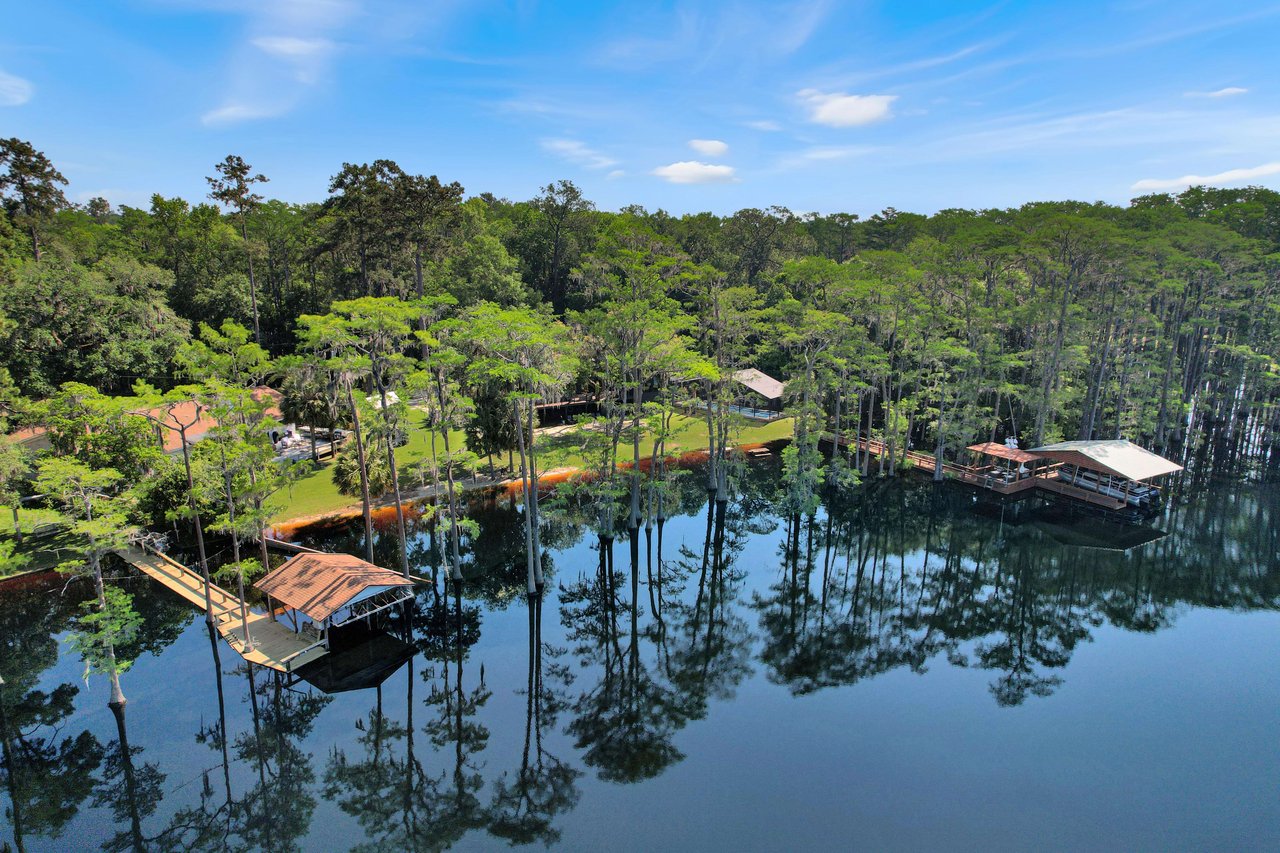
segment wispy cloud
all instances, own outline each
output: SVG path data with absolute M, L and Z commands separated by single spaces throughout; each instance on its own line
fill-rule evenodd
M 204 125 L 214 127 L 282 115 L 292 110 L 328 78 L 340 49 L 333 39 L 364 12 L 362 0 L 276 0 L 269 3 L 232 3 L 216 7 L 244 17 L 245 29 L 238 47 L 229 59 L 228 68 L 229 80 L 223 87 L 226 93 L 221 103 L 205 112 L 200 119 Z
M 34 87 L 28 80 L 0 70 L 0 106 L 12 107 L 23 105 L 30 101 L 34 93 Z
M 1065 58 L 1098 58 L 1110 55 L 1124 54 L 1187 39 L 1207 33 L 1233 28 L 1260 20 L 1280 15 L 1280 6 L 1273 5 L 1235 16 L 1225 17 L 1210 15 L 1203 20 L 1177 29 L 1168 29 L 1139 36 L 1129 40 L 1107 44 L 1090 45 L 1081 49 L 1063 54 Z
M 616 165 L 618 161 L 601 153 L 578 140 L 559 138 L 541 140 L 541 146 L 544 150 L 557 156 L 570 163 L 589 169 L 602 169 Z
M 810 121 L 833 127 L 861 126 L 886 119 L 891 116 L 891 106 L 898 96 L 890 95 L 860 95 L 837 92 L 826 93 L 813 89 L 805 89 L 798 92 L 797 96 L 808 109 Z
M 986 157 L 1002 152 L 1032 152 L 1040 157 L 1055 152 L 1077 157 L 1085 149 L 1148 151 L 1173 144 L 1206 145 L 1256 137 L 1259 129 L 1230 123 L 1216 125 L 1207 122 L 1199 111 L 1183 110 L 1160 111 L 1136 106 L 1099 111 L 1095 110 L 1056 114 L 1033 113 L 1013 114 L 966 126 L 953 127 L 918 146 L 898 146 L 898 152 L 933 162 Z
M 785 155 L 777 163 L 777 170 L 788 171 L 813 166 L 817 166 L 861 156 L 873 153 L 876 149 L 869 146 L 814 146 Z
M 525 93 L 492 102 L 490 108 L 498 114 L 518 119 L 537 118 L 552 123 L 561 128 L 570 124 L 580 126 L 603 124 L 617 126 L 635 118 L 634 110 L 616 98 L 610 101 L 589 90 L 574 89 L 549 93 Z
M 902 77 L 956 63 L 986 52 L 1009 38 L 1002 37 L 987 40 L 962 47 L 944 54 L 931 55 L 873 68 L 863 68 L 848 61 L 843 61 L 817 72 L 814 78 L 825 81 L 824 85 L 836 87 L 854 87 L 875 79 Z
M 628 35 L 604 43 L 595 56 L 596 62 L 629 70 L 674 62 L 693 62 L 695 67 L 704 67 L 723 61 L 733 62 L 748 59 L 754 63 L 764 58 L 784 58 L 801 49 L 811 38 L 830 11 L 830 0 L 798 0 L 781 6 L 751 6 L 733 3 L 698 9 L 682 4 L 667 15 L 655 15 L 647 9 L 643 18 L 623 22 Z
M 722 157 L 727 152 L 729 148 L 728 144 L 720 140 L 702 139 L 693 139 L 688 141 L 688 146 L 696 152 L 704 156 L 716 158 Z
M 201 116 L 201 120 L 204 125 L 211 127 L 221 127 L 246 121 L 270 118 L 281 114 L 287 110 L 282 106 L 257 106 L 246 103 L 230 103 L 206 112 Z
M 252 44 L 267 53 L 288 59 L 300 59 L 314 57 L 329 53 L 335 45 L 330 40 L 322 38 L 302 38 L 290 36 L 265 36 L 252 39 Z
M 721 164 L 709 164 L 697 161 L 680 161 L 653 169 L 652 174 L 674 184 L 702 184 L 735 182 L 737 178 L 733 167 Z
M 1187 175 L 1172 179 L 1144 179 L 1136 182 L 1130 187 L 1134 190 L 1160 190 L 1179 189 L 1192 186 L 1219 186 L 1241 182 L 1276 174 L 1280 174 L 1280 162 L 1272 162 L 1255 167 L 1233 169 L 1210 175 Z
M 782 130 L 782 126 L 778 122 L 771 120 L 751 120 L 744 122 L 744 126 L 760 131 L 767 132 L 777 132 Z
M 1236 96 L 1245 94 L 1250 90 L 1240 87 L 1226 87 L 1217 90 L 1209 91 L 1189 91 L 1184 93 L 1185 97 L 1200 98 L 1222 98 Z

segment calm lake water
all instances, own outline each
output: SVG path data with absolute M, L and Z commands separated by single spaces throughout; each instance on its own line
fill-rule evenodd
M 176 596 L 137 576 L 124 580 L 145 618 L 145 638 L 122 682 L 129 700 L 123 715 L 112 714 L 105 678 L 89 679 L 67 643 L 67 624 L 88 589 L 46 580 L 0 586 L 0 648 L 6 776 L 0 842 L 22 850 L 135 849 L 331 850 L 482 849 L 543 842 L 577 850 L 1012 849 L 1278 849 L 1280 828 L 1280 490 L 1275 485 L 1188 484 L 1147 528 L 981 504 L 969 488 L 914 479 L 867 484 L 851 500 L 796 523 L 775 515 L 776 466 L 753 465 L 739 495 L 718 510 L 689 475 L 666 522 L 607 543 L 565 518 L 548 530 L 549 583 L 539 607 L 523 596 L 523 537 L 517 509 L 506 496 L 472 501 L 479 530 L 466 549 L 467 582 L 421 587 L 412 624 L 348 650 L 310 684 L 247 668 Z M 361 554 L 359 523 L 310 535 L 306 544 Z M 413 533 L 414 572 L 430 577 L 435 552 L 430 530 Z M 390 530 L 377 543 L 379 563 L 397 565 Z

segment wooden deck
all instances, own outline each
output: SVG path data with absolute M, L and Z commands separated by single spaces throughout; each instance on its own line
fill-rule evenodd
M 289 672 L 328 653 L 324 646 L 308 649 L 312 641 L 296 634 L 280 623 L 270 619 L 267 614 L 248 610 L 248 631 L 254 647 L 246 653 L 239 599 L 216 585 L 211 585 L 211 603 L 215 626 L 221 635 L 246 661 L 282 672 Z M 124 560 L 203 611 L 206 605 L 203 580 L 200 574 L 162 554 L 130 546 L 115 552 Z
M 945 477 L 1004 494 L 1015 494 L 1038 488 L 1108 509 L 1118 511 L 1128 509 L 1128 504 L 1124 501 L 1079 487 L 1058 479 L 1059 464 L 1042 467 L 1032 475 L 1015 480 L 1007 481 L 975 469 L 943 461 L 943 473 Z M 845 447 L 854 447 L 873 456 L 879 457 L 888 454 L 888 447 L 878 440 L 842 435 L 838 443 Z M 936 461 L 933 455 L 897 448 L 895 458 L 904 460 L 914 467 L 933 474 L 936 468 Z M 833 434 L 824 434 L 824 440 L 835 443 Z

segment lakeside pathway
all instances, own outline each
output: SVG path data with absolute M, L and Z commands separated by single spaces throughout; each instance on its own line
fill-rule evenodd
M 264 613 L 256 612 L 246 606 L 248 613 L 248 630 L 254 645 L 251 650 L 245 651 L 244 627 L 241 620 L 240 599 L 211 583 L 211 604 L 215 626 L 222 637 L 248 662 L 286 673 L 324 656 L 328 651 L 322 646 L 310 648 L 312 641 L 296 634 Z M 204 580 L 198 573 L 163 554 L 132 546 L 117 550 L 116 554 L 143 573 L 179 595 L 203 612 L 205 608 Z

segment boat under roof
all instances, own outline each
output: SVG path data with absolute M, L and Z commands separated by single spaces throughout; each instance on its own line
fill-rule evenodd
M 1066 441 L 1034 448 L 1027 452 L 1036 456 L 1101 472 L 1135 482 L 1139 482 L 1183 470 L 1183 467 L 1124 439 L 1104 440 Z

